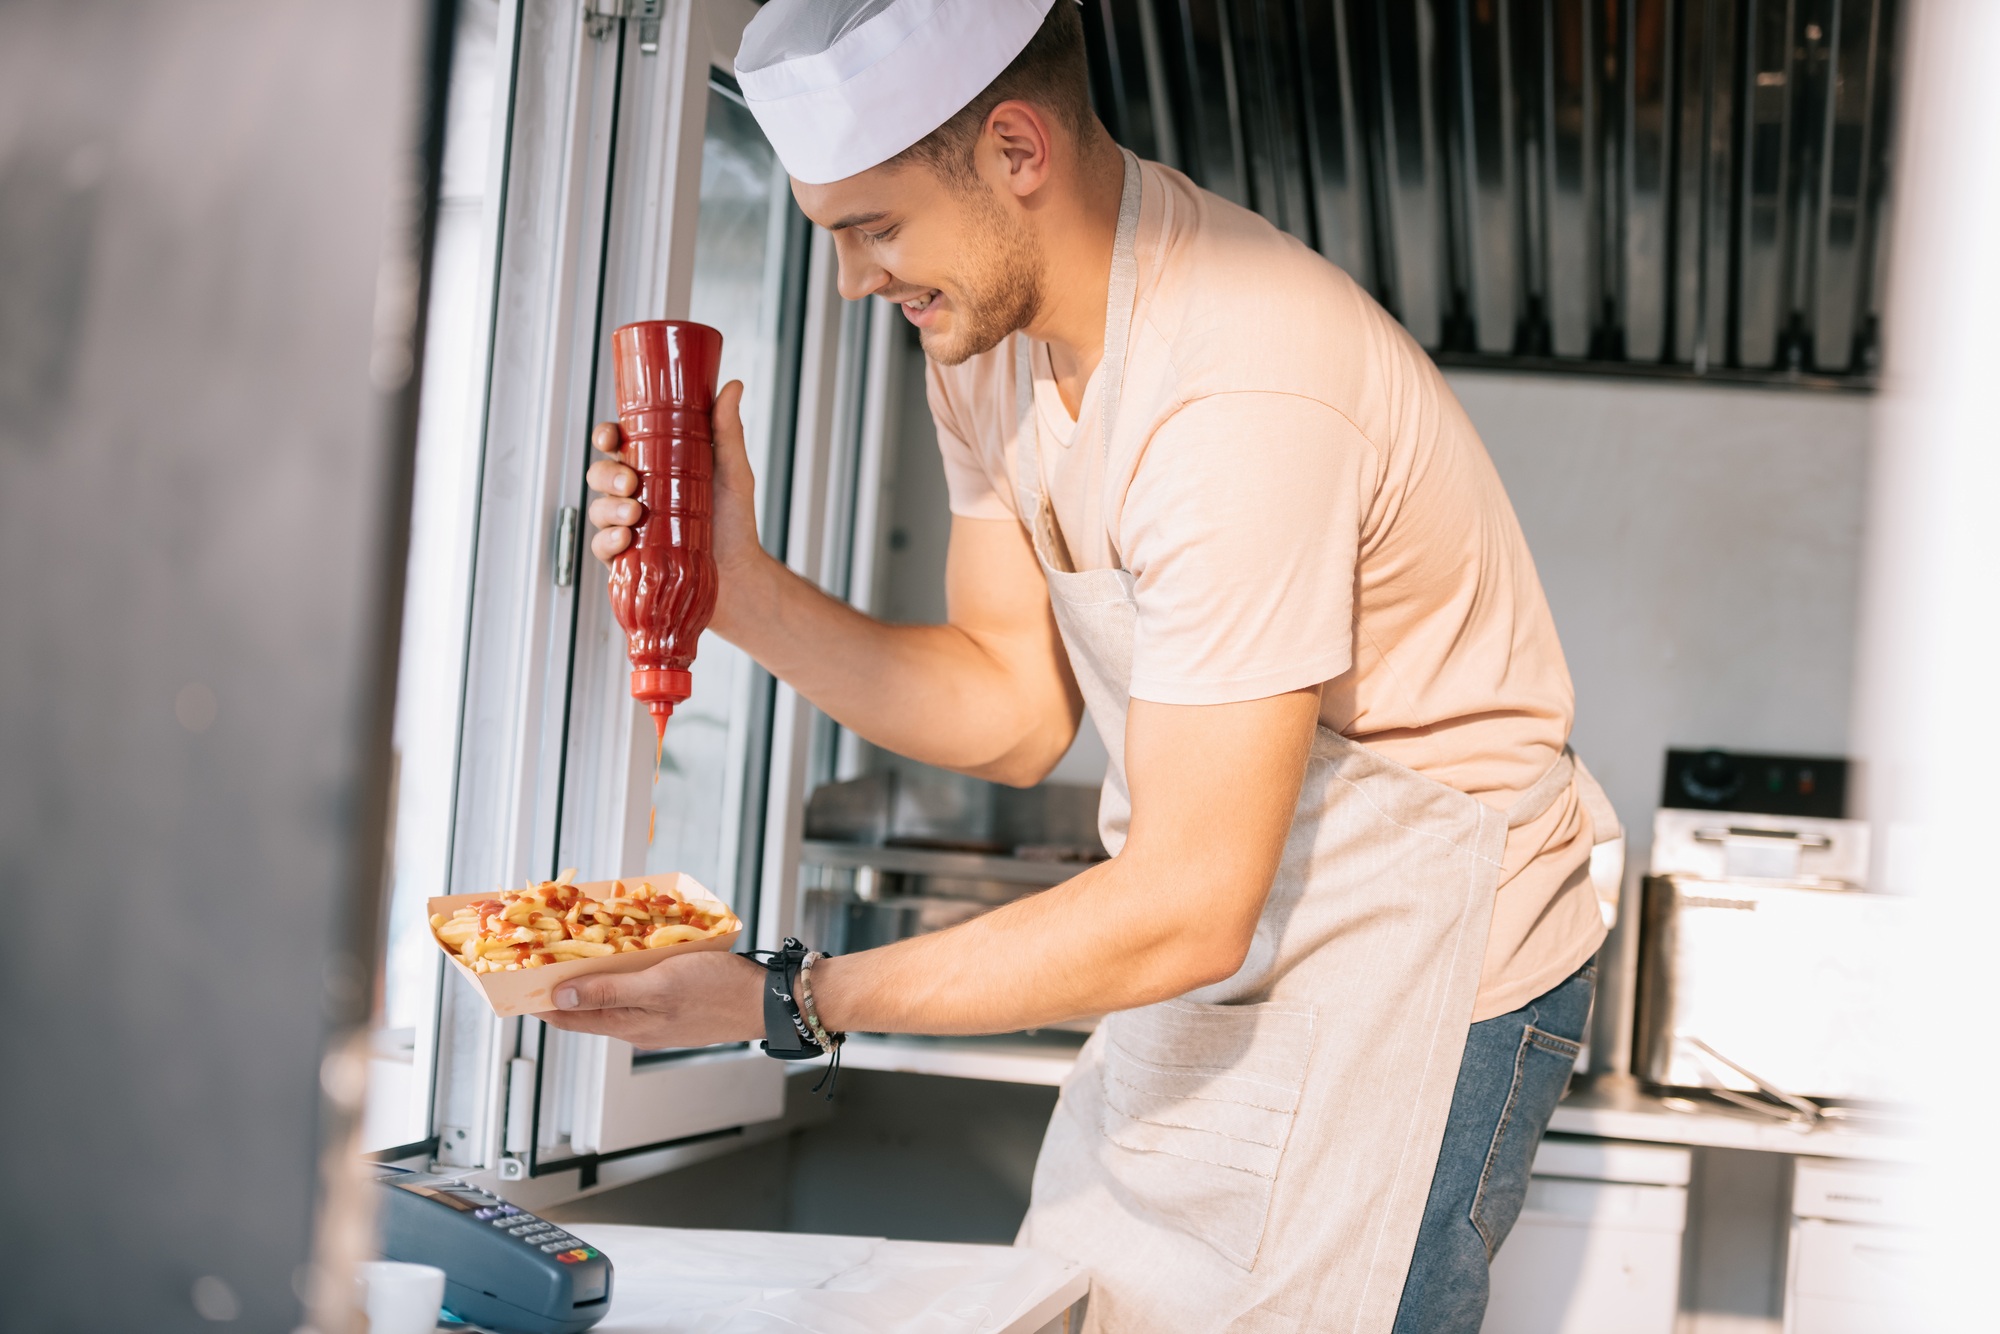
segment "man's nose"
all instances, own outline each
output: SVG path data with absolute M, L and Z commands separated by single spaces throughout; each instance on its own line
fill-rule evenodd
M 872 263 L 857 240 L 837 233 L 835 239 L 838 273 L 837 286 L 842 297 L 851 301 L 856 301 L 880 291 L 890 283 L 891 275 L 877 264 Z

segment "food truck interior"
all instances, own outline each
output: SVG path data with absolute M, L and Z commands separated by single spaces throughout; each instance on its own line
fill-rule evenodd
M 1082 1329 L 1087 1275 L 1004 1268 L 1052 1110 L 1095 1021 L 985 1037 L 849 1036 L 836 1075 L 741 1044 L 660 1052 L 502 1012 L 434 935 L 430 900 L 543 882 L 690 879 L 734 914 L 745 950 L 796 938 L 836 956 L 956 926 L 1106 859 L 1096 817 L 1108 753 L 1090 723 L 1044 783 L 1014 789 L 874 748 L 713 633 L 656 740 L 586 519 L 592 424 L 617 418 L 611 331 L 667 316 L 721 331 L 721 379 L 739 379 L 763 545 L 829 594 L 892 623 L 942 622 L 950 510 L 918 333 L 889 302 L 840 298 L 832 237 L 809 224 L 733 70 L 752 0 L 213 1 L 185 6 L 24 3 L 0 11 L 0 781 L 12 941 L 0 1051 L 8 1236 L 24 1265 L 0 1287 L 5 1329 L 354 1329 L 353 1265 L 427 1256 L 483 1209 L 539 1245 L 504 1252 L 468 1232 L 444 1266 L 461 1316 L 490 1328 L 676 1329 L 669 1295 L 699 1290 L 669 1253 L 763 1293 L 822 1285 L 1004 1293 L 1012 1324 L 946 1323 L 943 1304 L 838 1325 L 795 1293 L 743 1328 Z M 1270 221 L 1351 273 L 1431 354 L 1485 444 L 1526 534 L 1576 686 L 1574 741 L 1626 830 L 1588 1037 L 1492 1276 L 1491 1334 L 1823 1334 L 1945 1328 L 1959 1269 L 1926 1258 L 1981 1243 L 1989 1156 L 1923 1105 L 1990 1106 L 1975 950 L 1990 919 L 1990 688 L 1996 537 L 1974 503 L 2000 471 L 1984 395 L 2000 297 L 2000 112 L 1978 61 L 2000 57 L 2000 20 L 1979 0 L 1084 0 L 1094 102 L 1117 141 Z M 497 1293 L 532 1269 L 560 1287 L 569 1324 L 512 1324 Z

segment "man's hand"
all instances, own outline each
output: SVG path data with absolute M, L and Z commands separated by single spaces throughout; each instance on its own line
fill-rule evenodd
M 555 1028 L 612 1036 L 644 1049 L 681 1049 L 752 1040 L 764 1036 L 762 1008 L 766 969 L 739 955 L 714 950 L 672 956 L 638 972 L 581 977 L 560 986 L 556 993 L 557 1010 L 536 1016 Z
M 715 530 L 714 553 L 720 578 L 717 610 L 712 623 L 726 638 L 731 620 L 732 587 L 741 581 L 736 577 L 764 557 L 757 530 L 754 477 L 749 461 L 740 410 L 744 387 L 740 381 L 731 381 L 718 395 L 713 413 Z M 615 422 L 600 422 L 592 431 L 592 446 L 610 457 L 593 463 L 585 476 L 589 486 L 600 495 L 589 504 L 588 516 L 598 531 L 591 540 L 591 552 L 607 565 L 632 544 L 632 527 L 644 520 L 644 506 L 635 498 L 639 484 L 638 474 L 627 462 L 621 430 Z
M 1040 781 L 1068 749 L 1082 715 L 1082 703 L 1060 643 L 1041 570 L 1021 524 L 1011 520 L 954 518 L 945 569 L 947 624 L 887 626 L 833 597 L 762 550 L 757 537 L 755 491 L 740 414 L 743 385 L 733 382 L 719 393 L 714 412 L 714 552 L 720 580 L 710 630 L 741 649 L 845 727 L 886 750 L 996 781 L 1027 785 Z M 599 496 L 590 503 L 593 555 L 609 564 L 632 545 L 631 526 L 644 520 L 636 472 L 626 464 L 619 427 L 605 422 L 593 430 L 593 446 L 617 457 L 594 462 L 586 477 Z

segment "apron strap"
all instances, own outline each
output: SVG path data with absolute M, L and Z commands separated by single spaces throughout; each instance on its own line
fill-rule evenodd
M 1136 245 L 1142 199 L 1142 177 L 1138 158 L 1129 150 L 1121 148 L 1124 172 L 1108 292 L 1107 313 L 1101 368 L 1103 373 L 1100 444 L 1102 462 L 1108 463 L 1111 434 L 1120 407 L 1138 279 Z
M 1143 193 L 1141 165 L 1135 154 L 1121 147 L 1124 170 L 1107 301 L 1104 345 L 1098 373 L 1102 381 L 1100 409 L 1099 467 L 1108 467 L 1111 438 L 1120 403 L 1138 280 L 1136 245 Z M 1033 531 L 1044 506 L 1033 383 L 1034 343 L 1023 333 L 1016 333 L 1011 340 L 1015 365 L 1015 393 L 1017 413 L 1016 490 L 1020 515 Z

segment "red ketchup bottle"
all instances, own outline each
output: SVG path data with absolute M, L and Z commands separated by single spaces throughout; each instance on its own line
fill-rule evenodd
M 712 416 L 723 337 L 719 331 L 698 323 L 660 320 L 629 324 L 613 331 L 615 393 L 625 446 L 624 461 L 637 470 L 642 517 L 633 529 L 633 542 L 610 565 L 610 593 L 614 614 L 628 636 L 632 697 L 648 706 L 660 738 L 673 709 L 691 694 L 690 668 L 717 601 L 718 576 L 713 554 L 713 485 Z

